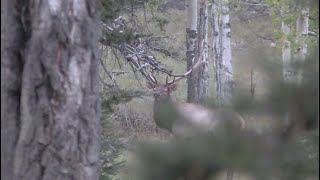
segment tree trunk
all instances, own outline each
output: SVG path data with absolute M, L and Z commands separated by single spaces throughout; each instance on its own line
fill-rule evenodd
M 23 46 L 23 34 L 21 31 L 22 27 L 14 13 L 15 11 L 15 1 L 7 0 L 6 1 L 2 0 L 1 3 L 1 179 L 10 180 L 14 176 L 13 171 L 13 164 L 15 144 L 17 140 L 18 134 L 19 112 L 21 88 L 21 83 L 23 63 L 20 51 Z
M 100 36 L 96 1 L 88 0 L 79 2 L 74 0 L 56 1 L 14 1 L 6 0 L 1 2 L 1 18 L 2 22 L 1 33 L 1 85 L 1 113 L 1 132 L 2 138 L 1 159 L 1 172 L 6 172 L 0 176 L 6 180 L 61 179 L 98 180 L 99 174 L 100 123 L 99 125 L 100 114 L 98 58 L 98 40 Z
M 186 29 L 186 48 L 187 48 L 186 52 L 187 66 L 187 70 L 188 70 L 193 66 L 196 55 L 195 53 L 196 51 L 197 30 L 197 0 L 187 0 L 186 3 L 187 24 Z M 190 102 L 194 101 L 197 94 L 198 94 L 197 81 L 198 79 L 196 71 L 192 72 L 187 80 L 188 87 L 187 92 L 187 98 L 188 102 Z
M 213 39 L 213 48 L 215 71 L 215 76 L 216 102 L 221 106 L 229 106 L 232 104 L 233 90 L 234 89 L 233 72 L 231 58 L 231 34 L 229 12 L 229 8 L 226 1 L 217 0 L 219 1 L 213 1 L 211 13 L 212 13 Z
M 301 65 L 305 61 L 307 53 L 307 45 L 306 40 L 308 33 L 308 27 L 309 13 L 309 9 L 307 8 L 303 8 L 299 17 L 296 22 L 296 33 L 297 38 L 296 38 L 299 45 L 299 46 L 296 58 L 295 58 Z M 297 83 L 300 84 L 301 84 L 303 77 L 302 78 L 303 71 L 300 67 L 297 73 Z
M 205 0 L 201 0 L 200 2 L 199 15 L 198 33 L 197 48 L 198 50 L 197 55 L 199 61 L 201 56 L 207 63 L 208 61 L 208 8 L 207 1 Z M 198 83 L 197 88 L 198 88 L 197 93 L 194 100 L 197 102 L 205 100 L 208 96 L 209 80 L 209 72 L 207 64 L 206 66 L 202 66 L 198 69 L 197 69 L 195 74 L 197 75 L 197 80 L 196 82 Z M 201 48 L 202 44 L 204 46 Z
M 307 44 L 305 40 L 308 34 L 308 26 L 309 12 L 308 8 L 302 8 L 301 13 L 299 17 L 296 22 L 296 41 L 299 46 L 297 51 L 292 58 L 291 53 L 290 41 L 286 40 L 284 43 L 282 51 L 283 66 L 284 76 L 284 82 L 290 85 L 301 86 L 303 78 L 303 68 L 298 66 L 302 66 L 306 58 L 307 50 Z M 298 107 L 294 102 L 290 102 L 287 108 L 287 112 L 285 112 L 284 123 L 284 128 L 282 136 L 285 138 L 288 138 L 302 131 L 305 129 L 306 123 L 306 117 L 304 117 L 304 112 L 301 112 L 301 108 Z M 282 23 L 282 27 L 281 28 L 283 33 L 288 36 L 290 32 L 290 28 L 286 24 Z
M 285 82 L 292 82 L 293 76 L 292 62 L 291 51 L 291 43 L 290 41 L 286 39 L 283 43 L 282 48 L 282 52 L 283 70 L 283 77 Z M 288 36 L 290 32 L 290 27 L 286 24 L 283 21 L 281 24 L 281 31 L 285 34 L 283 35 Z
M 231 58 L 231 32 L 230 23 L 228 2 L 220 0 L 213 0 L 212 2 L 211 15 L 212 19 L 213 43 L 212 47 L 213 47 L 214 62 L 215 76 L 215 92 L 216 102 L 219 106 L 224 107 L 228 107 L 232 106 L 232 101 L 234 88 L 233 73 Z M 232 180 L 234 172 L 232 169 L 227 169 L 227 180 Z

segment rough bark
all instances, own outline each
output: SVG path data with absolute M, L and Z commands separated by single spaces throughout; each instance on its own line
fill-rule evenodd
M 197 30 L 197 0 L 187 0 L 186 3 L 187 24 L 186 29 L 186 48 L 187 48 L 186 52 L 187 66 L 187 70 L 188 70 L 193 66 L 196 55 L 195 53 L 196 51 Z M 197 80 L 196 72 L 192 72 L 187 80 L 188 87 L 187 92 L 187 98 L 188 102 L 192 102 L 197 93 Z
M 14 14 L 16 1 L 6 0 L 7 1 L 2 0 L 1 3 L 1 179 L 10 180 L 13 176 L 13 162 L 15 145 L 18 135 L 18 131 L 19 113 L 21 77 L 22 67 L 23 64 L 20 50 L 23 46 L 23 35 L 21 31 L 21 25 L 17 16 Z
M 100 115 L 98 60 L 98 39 L 100 35 L 96 1 L 89 0 L 77 1 L 72 0 L 56 1 L 24 1 L 24 5 L 19 1 L 8 1 L 1 1 L 1 5 L 5 4 L 10 9 L 1 12 L 1 19 L 11 22 L 12 18 L 14 23 L 3 24 L 1 41 L 6 43 L 7 47 L 1 46 L 1 57 L 6 57 L 1 60 L 1 64 L 8 63 L 6 67 L 1 66 L 1 93 L 7 94 L 6 99 L 1 96 L 1 111 L 11 108 L 11 115 L 1 116 L 1 136 L 6 139 L 5 146 L 10 145 L 10 152 L 1 149 L 1 159 L 8 156 L 7 162 L 13 162 L 12 167 L 1 166 L 1 171 L 9 170 L 7 176 L 0 176 L 10 180 L 20 179 L 24 180 L 43 179 L 47 180 L 56 179 L 71 179 L 96 180 L 99 176 L 99 169 L 100 127 L 99 123 Z M 17 39 L 14 43 L 6 42 L 9 37 L 13 36 L 8 40 Z M 9 126 L 12 132 L 2 133 Z M 14 30 L 14 34 L 6 29 Z M 22 46 L 14 44 L 21 42 Z M 8 60 L 13 57 L 14 61 Z M 20 26 L 24 29 L 16 28 Z
M 215 72 L 215 84 L 216 102 L 221 106 L 230 106 L 232 103 L 232 99 L 234 86 L 233 77 L 233 72 L 231 58 L 231 33 L 229 13 L 229 8 L 225 1 L 217 0 L 219 1 L 213 1 L 211 13 L 212 13 L 213 47 L 214 60 Z
M 202 55 L 206 62 L 208 62 L 208 7 L 207 3 L 208 4 L 206 0 L 201 0 L 200 2 L 199 11 L 199 15 L 198 34 L 197 47 L 198 51 L 197 56 L 198 58 Z M 206 66 L 202 66 L 198 69 L 196 70 L 198 86 L 197 84 L 198 91 L 197 89 L 197 94 L 195 94 L 195 98 L 194 100 L 198 102 L 201 101 L 205 100 L 208 96 L 209 80 L 209 72 L 207 64 Z M 204 46 L 201 48 L 202 44 Z

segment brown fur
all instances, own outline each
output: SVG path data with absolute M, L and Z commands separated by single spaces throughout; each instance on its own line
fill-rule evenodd
M 219 110 L 213 109 L 209 109 L 199 104 L 191 103 L 180 103 L 173 100 L 170 95 L 172 91 L 176 90 L 177 86 L 176 84 L 163 84 L 153 84 L 151 83 L 147 86 L 152 89 L 153 89 L 154 93 L 155 102 L 154 107 L 154 118 L 159 126 L 168 130 L 176 136 L 181 137 L 186 137 L 191 136 L 195 133 L 200 132 L 214 132 L 218 128 L 224 123 L 224 116 L 228 113 L 227 115 L 232 122 L 230 123 L 240 129 L 244 129 L 246 125 L 245 121 L 241 115 L 235 112 L 226 112 Z M 173 106 L 177 112 L 178 116 L 164 126 L 159 118 L 159 114 L 155 113 L 163 106 Z

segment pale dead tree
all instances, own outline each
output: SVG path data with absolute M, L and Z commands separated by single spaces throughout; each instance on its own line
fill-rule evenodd
M 231 31 L 230 24 L 229 9 L 228 5 L 226 1 L 217 0 L 212 1 L 211 10 L 212 25 L 213 37 L 213 41 L 212 45 L 213 49 L 215 76 L 215 90 L 216 96 L 215 94 L 217 104 L 221 106 L 230 106 L 232 103 L 233 91 L 234 87 L 233 74 L 232 62 L 231 51 Z
M 233 72 L 231 52 L 231 32 L 229 10 L 228 1 L 220 0 L 213 0 L 211 6 L 211 10 L 213 42 L 212 44 L 213 50 L 213 54 L 215 74 L 215 92 L 216 102 L 218 106 L 225 107 L 232 107 L 232 102 L 234 87 Z M 233 177 L 233 170 L 228 169 L 227 174 L 227 180 L 231 180 Z
M 186 15 L 187 19 L 186 30 L 186 51 L 187 69 L 190 69 L 193 65 L 196 58 L 196 51 L 197 31 L 197 21 L 198 17 L 197 8 L 197 0 L 187 0 L 186 3 Z M 197 86 L 198 77 L 196 73 L 191 72 L 190 76 L 191 77 L 187 79 L 187 87 L 188 85 L 187 92 L 187 99 L 189 102 L 194 101 L 197 94 L 198 89 Z
M 99 60 L 98 44 L 100 36 L 99 15 L 97 10 L 98 3 L 94 0 L 87 0 L 79 1 L 73 0 L 39 1 L 21 1 L 1 0 L 1 7 L 1 180 L 32 180 L 36 179 L 57 180 L 68 180 L 72 179 L 93 180 L 99 180 L 100 116 Z

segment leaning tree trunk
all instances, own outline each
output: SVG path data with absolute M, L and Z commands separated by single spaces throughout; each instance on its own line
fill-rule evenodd
M 213 44 L 213 48 L 215 71 L 215 84 L 216 102 L 221 106 L 229 106 L 232 104 L 233 90 L 234 89 L 233 72 L 231 58 L 231 34 L 229 12 L 229 8 L 225 1 L 219 0 L 217 1 L 213 1 L 212 6 L 212 16 Z
M 195 52 L 196 52 L 197 29 L 197 0 L 187 0 L 186 3 L 187 24 L 186 29 L 186 48 L 187 70 L 189 70 L 193 65 L 195 63 L 194 60 L 196 56 Z M 196 101 L 195 100 L 195 98 L 198 93 L 197 82 L 198 78 L 196 72 L 192 72 L 187 80 L 188 87 L 187 92 L 187 98 L 188 102 Z
M 199 13 L 198 35 L 197 46 L 198 52 L 196 53 L 198 58 L 204 58 L 204 61 L 208 62 L 208 7 L 207 3 L 208 4 L 206 0 L 200 0 Z M 197 72 L 193 74 L 197 75 L 197 82 L 197 94 L 195 94 L 194 100 L 198 102 L 201 101 L 205 100 L 208 96 L 209 80 L 209 72 L 207 64 L 206 66 L 202 66 L 196 70 Z
M 224 107 L 228 107 L 232 106 L 232 101 L 234 88 L 233 73 L 231 58 L 231 33 L 229 11 L 228 2 L 221 0 L 213 0 L 212 3 L 211 13 L 212 21 L 213 43 L 212 47 L 213 47 L 214 62 L 215 68 L 214 66 L 215 72 L 215 92 L 216 102 L 219 106 Z M 227 180 L 232 180 L 234 174 L 232 169 L 227 169 Z
M 31 180 L 35 179 L 58 180 L 70 179 L 97 180 L 99 176 L 99 169 L 100 128 L 99 121 L 100 113 L 98 64 L 98 49 L 99 27 L 96 1 L 91 0 L 77 1 L 72 0 L 50 1 L 20 1 L 2 0 L 1 5 L 1 111 L 1 177 L 5 180 Z

